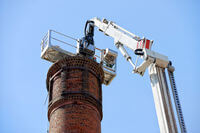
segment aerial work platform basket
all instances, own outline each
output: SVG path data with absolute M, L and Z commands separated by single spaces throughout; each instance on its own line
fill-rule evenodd
M 76 46 L 65 41 L 67 37 L 67 39 L 70 39 L 76 41 L 77 45 L 79 44 L 79 40 L 61 33 L 54 30 L 48 30 L 48 32 L 44 37 L 41 42 L 41 58 L 45 60 L 49 61 L 53 63 L 64 58 L 68 56 L 75 56 L 78 54 L 69 51 L 70 49 L 70 47 L 72 47 L 77 49 L 77 46 Z M 104 83 L 105 85 L 109 85 L 116 75 L 116 60 L 118 53 L 108 48 L 104 49 L 94 48 L 99 51 L 99 55 L 95 54 L 95 59 L 98 58 L 96 61 L 102 64 L 102 66 L 104 73 Z M 62 44 L 64 44 L 70 46 L 69 48 L 67 48 L 68 51 L 64 50 L 64 48 L 60 46 Z M 56 44 L 59 42 L 59 45 L 57 45 Z
M 42 40 L 41 45 L 41 58 L 54 63 L 55 62 L 67 56 L 74 56 L 76 55 L 72 53 L 65 50 L 64 50 L 57 45 L 54 45 L 50 42 L 52 42 L 52 39 L 58 41 L 62 43 L 67 43 L 65 42 L 55 38 L 52 35 L 51 37 L 52 33 L 52 32 L 56 33 L 62 36 L 64 35 L 64 34 L 57 32 L 53 30 L 48 30 L 48 32 L 44 37 Z

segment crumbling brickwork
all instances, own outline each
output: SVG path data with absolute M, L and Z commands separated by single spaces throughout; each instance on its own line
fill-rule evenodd
M 75 56 L 70 56 L 72 57 L 67 57 L 53 64 L 49 70 L 47 76 L 47 89 L 49 94 L 48 117 L 50 123 L 49 132 L 52 133 L 101 133 L 102 107 L 102 93 L 103 71 L 101 65 L 92 60 L 85 57 Z

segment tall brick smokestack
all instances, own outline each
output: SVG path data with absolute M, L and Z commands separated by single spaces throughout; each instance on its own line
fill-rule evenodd
M 85 57 L 77 56 L 71 56 L 63 59 L 53 64 L 50 68 L 47 75 L 47 89 L 49 94 L 48 115 L 48 119 L 50 123 L 49 129 L 49 133 L 101 133 L 102 108 L 102 93 L 103 71 L 101 65 L 94 61 Z

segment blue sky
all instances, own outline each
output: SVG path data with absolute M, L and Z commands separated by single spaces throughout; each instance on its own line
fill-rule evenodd
M 200 71 L 199 52 L 200 47 L 199 43 L 200 19 L 200 2 L 196 0 L 142 0 L 138 1 L 134 0 L 103 0 L 99 1 L 85 0 L 75 0 L 71 1 L 61 0 L 0 0 L 0 54 L 1 60 L 0 79 L 1 83 L 0 92 L 0 133 L 45 133 L 48 127 L 47 112 L 47 104 L 44 104 L 47 93 L 45 83 L 47 71 L 52 64 L 44 60 L 40 59 L 40 41 L 48 29 L 53 29 L 74 37 L 79 38 L 83 37 L 83 32 L 85 21 L 96 16 L 109 19 L 126 29 L 139 36 L 144 36 L 155 41 L 154 42 L 152 49 L 169 57 L 176 69 L 175 74 L 184 116 L 188 132 L 193 133 L 200 133 L 199 118 L 200 108 L 199 103 L 200 99 L 199 78 Z M 142 133 L 158 133 L 159 129 L 148 72 L 142 77 L 131 73 L 132 69 L 130 65 L 119 53 L 117 71 L 117 76 L 113 81 L 110 86 L 103 86 L 103 108 L 102 133 L 129 133 L 133 132 Z M 112 38 L 107 37 L 95 30 L 95 43 L 98 48 L 110 48 L 116 50 Z

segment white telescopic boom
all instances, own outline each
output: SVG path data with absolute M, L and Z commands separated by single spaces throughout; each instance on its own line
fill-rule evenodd
M 178 132 L 175 118 L 168 86 L 166 78 L 165 69 L 168 68 L 169 77 L 173 94 L 174 99 L 180 127 L 182 133 L 186 133 L 186 129 L 185 125 L 178 95 L 173 74 L 173 72 L 169 70 L 169 66 L 172 67 L 169 62 L 168 57 L 158 53 L 151 50 L 151 48 L 153 41 L 144 38 L 142 39 L 132 33 L 131 33 L 117 25 L 111 21 L 107 21 L 106 19 L 101 20 L 97 18 L 94 18 L 90 20 L 94 22 L 94 26 L 98 27 L 100 31 L 102 31 L 105 35 L 110 36 L 115 39 L 114 40 L 115 46 L 119 49 L 122 54 L 126 59 L 126 60 L 130 62 L 134 69 L 133 72 L 139 74 L 143 76 L 144 73 L 148 66 L 149 72 L 154 99 L 158 121 L 161 133 L 176 133 Z M 135 64 L 132 62 L 131 57 L 126 51 L 127 50 L 123 47 L 125 46 L 129 48 L 134 51 L 133 52 L 144 60 L 139 66 L 136 66 L 138 57 Z
M 168 87 L 166 78 L 165 69 L 155 65 L 156 64 L 151 64 L 149 67 L 149 72 L 151 83 L 154 100 L 157 116 L 160 129 L 160 133 L 176 133 L 178 132 L 173 110 L 172 106 L 171 99 Z
M 117 25 L 111 21 L 107 21 L 106 19 L 101 20 L 97 18 L 94 18 L 90 20 L 93 21 L 95 26 L 99 28 L 100 31 L 104 32 L 104 34 L 112 37 L 116 43 L 118 43 L 122 44 L 127 47 L 134 51 L 138 48 L 145 48 L 143 47 L 150 49 L 153 42 L 154 41 L 147 40 L 146 42 L 146 39 L 141 39 L 137 36 L 132 33 L 129 32 L 121 27 Z

